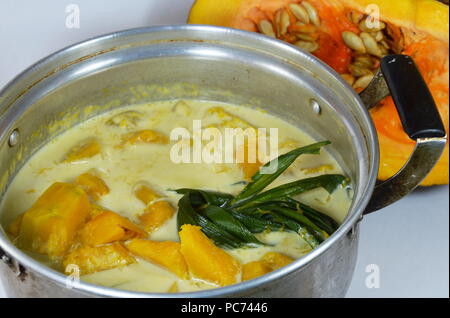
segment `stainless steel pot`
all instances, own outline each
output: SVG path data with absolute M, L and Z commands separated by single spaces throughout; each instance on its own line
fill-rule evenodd
M 231 29 L 202 26 L 168 26 L 129 30 L 100 37 L 69 47 L 42 60 L 18 76 L 0 94 L 0 136 L 1 188 L 3 193 L 15 174 L 39 148 L 56 135 L 79 122 L 110 109 L 138 102 L 184 98 L 191 98 L 258 106 L 301 128 L 317 139 L 325 138 L 332 141 L 331 151 L 353 182 L 354 198 L 348 216 L 337 232 L 315 250 L 286 267 L 254 280 L 220 289 L 184 294 L 146 294 L 107 288 L 81 282 L 74 288 L 66 288 L 66 276 L 44 266 L 16 248 L 1 229 L 0 236 L 0 273 L 9 295 L 25 297 L 73 297 L 96 296 L 139 297 L 340 297 L 345 295 L 352 277 L 357 255 L 358 235 L 358 224 L 364 213 L 371 212 L 395 201 L 416 187 L 431 169 L 441 154 L 446 141 L 445 132 L 431 97 L 409 57 L 393 56 L 383 59 L 382 69 L 369 87 L 359 96 L 330 68 L 312 56 L 284 43 L 259 35 Z M 393 94 L 406 130 L 417 143 L 416 149 L 404 169 L 391 179 L 376 186 L 379 155 L 376 132 L 367 109 L 389 93 L 386 81 Z

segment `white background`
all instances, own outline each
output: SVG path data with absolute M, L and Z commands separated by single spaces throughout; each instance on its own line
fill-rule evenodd
M 401 201 L 377 213 L 367 216 L 362 222 L 358 262 L 348 296 L 353 297 L 449 297 L 449 215 L 448 186 L 419 189 Z M 75 0 L 71 1 L 55 0 L 0 0 L 0 88 L 16 75 L 37 60 L 63 47 L 94 36 L 123 29 L 161 24 L 175 24 L 184 23 L 193 0 Z M 69 29 L 65 27 L 65 7 L 72 2 L 80 7 L 81 18 L 79 29 Z M 366 269 L 369 264 L 376 264 L 380 269 L 380 288 L 367 288 L 365 282 L 368 275 Z M 4 292 L 0 282 L 0 296 L 5 296 Z

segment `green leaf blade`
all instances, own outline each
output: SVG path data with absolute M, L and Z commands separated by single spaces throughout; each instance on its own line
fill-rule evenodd
M 339 185 L 343 184 L 346 180 L 344 176 L 336 174 L 328 174 L 315 177 L 303 179 L 282 185 L 271 189 L 254 196 L 251 200 L 245 199 L 241 201 L 237 201 L 232 207 L 235 208 L 243 206 L 248 206 L 250 203 L 253 204 L 276 200 L 282 199 L 297 195 L 313 189 L 321 187 L 324 188 L 327 192 L 332 193 Z
M 330 144 L 330 141 L 323 141 L 303 147 L 295 149 L 285 154 L 280 156 L 276 159 L 274 159 L 278 161 L 278 168 L 274 173 L 270 174 L 263 174 L 259 171 L 252 177 L 252 181 L 237 195 L 235 199 L 231 201 L 232 204 L 250 197 L 257 194 L 265 188 L 271 183 L 289 167 L 300 155 L 305 154 L 318 154 L 323 146 Z M 265 164 L 263 167 L 269 167 L 273 161 Z
M 279 231 L 283 230 L 283 225 L 278 223 L 273 222 L 271 221 L 256 217 L 253 215 L 249 215 L 235 211 L 231 211 L 232 215 L 248 228 L 250 232 L 255 234 L 260 233 L 267 231 Z
M 258 240 L 240 221 L 233 217 L 234 216 L 224 209 L 220 207 L 210 205 L 200 211 L 200 212 L 219 227 L 226 231 L 235 237 L 239 238 L 243 243 L 250 244 L 263 245 L 263 243 Z
M 218 206 L 222 206 L 233 199 L 234 197 L 233 195 L 226 193 L 214 191 L 185 188 L 180 189 L 172 190 L 179 194 L 185 194 L 190 193 L 192 202 L 196 205 L 206 204 Z M 205 202 L 200 202 L 203 200 Z
M 322 240 L 319 240 L 309 229 L 293 218 L 289 217 L 277 210 L 277 209 L 282 207 L 271 205 L 267 205 L 258 207 L 258 209 L 250 212 L 254 217 L 257 213 L 264 218 L 270 220 L 270 222 L 281 225 L 282 227 L 299 234 L 306 243 L 310 245 L 310 247 L 314 249 L 316 247 L 320 244 Z M 247 214 L 249 213 L 247 210 Z

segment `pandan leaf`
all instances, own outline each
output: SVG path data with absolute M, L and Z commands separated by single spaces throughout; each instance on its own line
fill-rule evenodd
M 274 173 L 270 174 L 263 174 L 259 171 L 252 177 L 252 181 L 237 195 L 235 199 L 231 201 L 231 205 L 255 195 L 261 191 L 265 188 L 271 183 L 289 167 L 300 155 L 305 154 L 318 154 L 323 146 L 330 144 L 329 140 L 318 143 L 295 149 L 283 155 L 279 156 L 276 160 L 278 161 L 277 165 L 277 169 Z M 269 167 L 273 161 L 271 161 L 262 167 Z
M 282 199 L 297 195 L 316 188 L 321 187 L 331 193 L 340 185 L 344 183 L 346 180 L 345 176 L 334 174 L 329 174 L 300 180 L 285 184 L 258 194 L 258 195 L 235 202 L 231 207 L 235 208 L 243 206 L 248 206 L 249 204 L 253 204 Z
M 259 245 L 264 244 L 257 240 L 254 236 L 249 229 L 248 229 L 237 219 L 230 213 L 226 210 L 220 207 L 212 205 L 210 205 L 201 210 L 201 213 L 214 223 L 219 227 L 224 230 L 248 244 L 255 244 Z
M 259 218 L 263 218 L 282 225 L 286 228 L 297 233 L 313 248 L 319 245 L 323 241 L 326 236 L 322 231 L 305 217 L 303 217 L 300 212 L 287 207 L 283 207 L 281 202 L 277 204 L 272 202 L 268 204 L 258 204 L 257 207 L 252 207 L 240 213 L 247 215 L 252 215 L 255 219 L 259 213 Z M 253 208 L 253 211 L 249 211 Z
M 325 231 L 330 235 L 336 231 L 339 227 L 338 223 L 329 216 L 319 211 L 318 211 L 307 205 L 291 198 L 287 198 L 294 208 L 299 209 L 303 211 L 303 215 L 310 219 L 318 226 Z
M 191 193 L 191 198 L 192 202 L 196 205 L 209 204 L 211 205 L 222 206 L 234 198 L 234 196 L 230 194 L 226 193 L 219 192 L 206 190 L 200 190 L 196 189 L 182 188 L 183 189 L 172 190 L 179 194 Z

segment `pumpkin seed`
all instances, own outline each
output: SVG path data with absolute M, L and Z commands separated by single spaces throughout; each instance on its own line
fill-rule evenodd
M 360 88 L 364 89 L 369 85 L 372 80 L 374 76 L 373 74 L 367 74 L 369 75 L 365 75 L 357 79 L 353 85 L 353 88 L 356 89 Z
M 351 87 L 355 81 L 355 78 L 350 74 L 341 74 L 341 76 Z
M 389 44 L 384 40 L 383 40 L 379 42 L 379 45 L 386 48 L 387 49 L 389 49 Z
M 362 65 L 356 64 L 352 64 L 348 66 L 348 68 L 351 74 L 355 77 L 359 77 L 373 74 L 370 70 Z
M 366 53 L 354 52 L 353 56 L 356 58 L 361 57 L 371 57 L 370 55 Z
M 382 31 L 379 31 L 371 34 L 374 39 L 378 42 L 382 41 L 384 39 L 384 35 Z
M 380 46 L 381 54 L 382 52 L 382 57 L 387 55 L 389 54 L 389 50 L 383 46 Z
M 378 30 L 376 31 L 380 31 L 386 28 L 386 24 L 384 22 L 380 21 L 379 20 Z
M 267 36 L 273 37 L 277 37 L 275 36 L 275 32 L 274 30 L 271 22 L 267 20 L 261 20 L 258 24 L 258 28 L 260 32 Z
M 301 33 L 297 33 L 296 36 L 299 40 L 307 41 L 312 42 L 314 42 L 317 38 L 318 37 L 310 34 Z
M 298 27 L 299 25 L 299 30 L 298 30 L 295 32 L 302 33 L 313 33 L 317 32 L 317 28 L 313 25 L 311 24 L 307 24 L 298 25 L 298 22 L 297 23 Z
M 281 18 L 282 12 L 281 10 L 277 10 L 274 17 L 274 23 L 276 35 L 279 36 L 281 35 L 280 24 L 281 26 Z
M 290 4 L 289 7 L 293 15 L 301 22 L 305 24 L 309 24 L 310 23 L 310 19 L 308 13 L 304 7 L 300 5 L 296 4 Z
M 370 72 L 373 72 L 370 70 L 372 70 L 374 65 L 373 64 L 373 63 L 368 64 L 363 62 L 357 61 L 356 61 L 351 64 L 358 67 L 360 67 L 362 69 L 366 69 Z
M 358 35 L 353 32 L 349 31 L 345 31 L 343 32 L 342 33 L 342 37 L 344 42 L 347 46 L 353 50 L 363 53 L 366 53 L 366 48 L 362 40 Z
M 280 13 L 278 24 L 278 31 L 279 31 L 278 35 L 281 36 L 286 34 L 289 26 L 290 26 L 290 17 L 288 13 L 284 10 Z
M 362 65 L 367 68 L 373 68 L 374 66 L 374 62 L 372 58 L 370 56 L 366 55 L 362 55 L 360 56 L 356 56 L 354 59 L 354 64 L 357 64 Z
M 351 22 L 355 24 L 359 24 L 359 23 L 364 16 L 363 14 L 358 12 L 352 11 L 350 14 L 350 18 Z
M 360 35 L 360 39 L 361 38 L 368 53 L 375 56 L 380 57 L 383 55 L 381 50 L 376 41 L 370 34 L 366 32 L 362 32 Z
M 315 51 L 319 48 L 319 44 L 316 42 L 302 41 L 300 40 L 295 43 L 296 46 L 306 51 L 311 53 Z
M 386 33 L 390 39 L 385 38 L 385 40 L 388 45 L 388 49 L 393 52 L 397 54 L 402 54 L 400 53 L 404 50 L 405 44 L 405 35 L 401 28 L 399 28 L 391 24 L 386 26 Z
M 369 17 L 368 17 L 364 19 L 358 25 L 360 30 L 364 32 L 377 32 L 384 29 L 386 26 L 384 22 L 380 21 L 377 23 L 369 21 L 372 19 Z M 366 23 L 369 22 L 369 24 Z
M 318 15 L 317 11 L 313 5 L 306 1 L 303 1 L 301 4 L 306 10 L 312 23 L 316 26 L 320 26 L 320 19 Z

